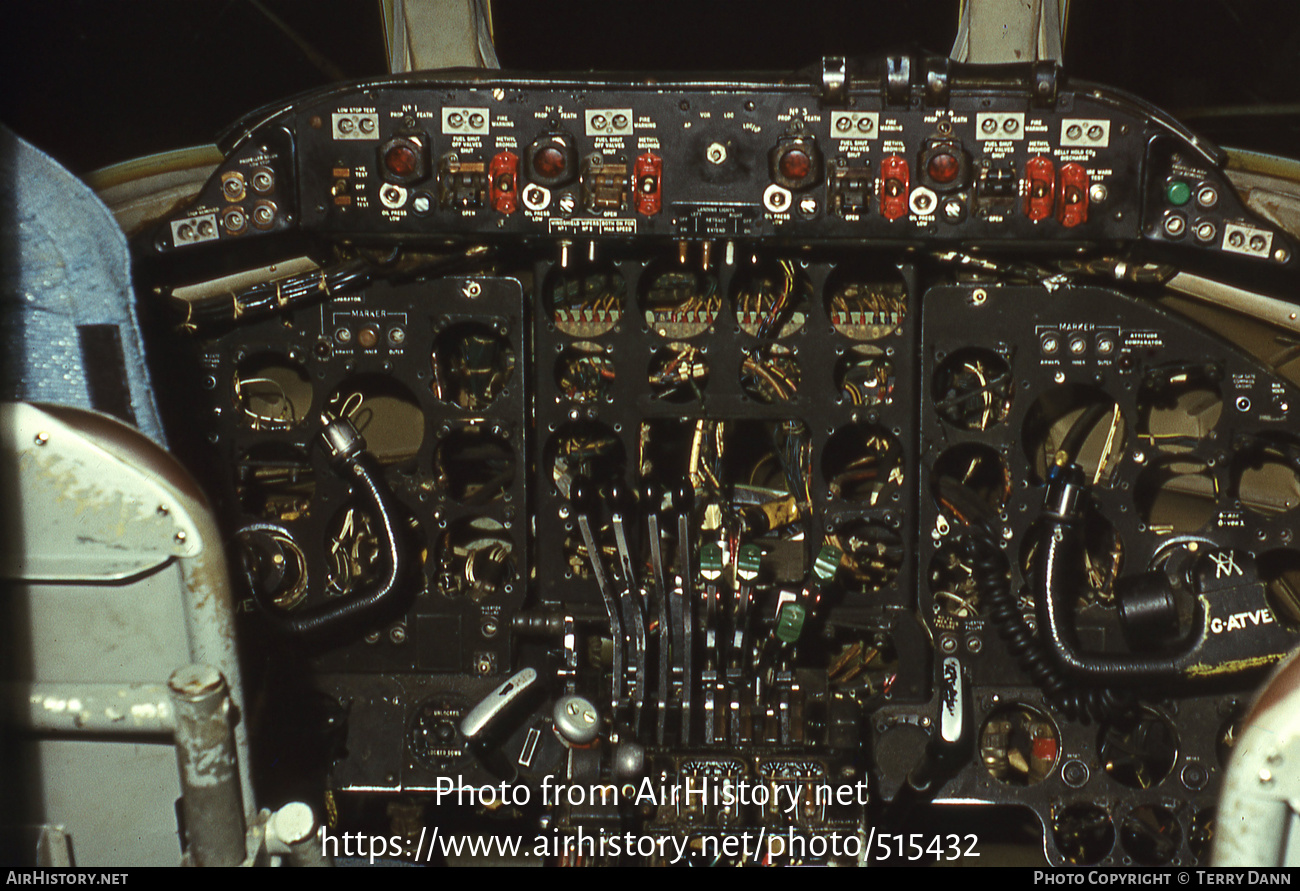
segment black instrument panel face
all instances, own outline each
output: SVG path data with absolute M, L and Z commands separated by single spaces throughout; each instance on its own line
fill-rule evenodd
M 227 165 L 199 201 L 158 234 L 157 247 L 164 252 L 215 241 L 248 239 L 289 229 L 378 243 L 411 243 L 434 238 L 608 243 L 629 237 L 656 241 L 732 239 L 790 245 L 925 244 L 1007 251 L 1152 242 L 1211 258 L 1225 253 L 1281 268 L 1290 262 L 1291 239 L 1244 209 L 1220 173 L 1216 152 L 1152 110 L 1105 91 L 1051 86 L 1053 101 L 1043 103 L 1029 88 L 981 83 L 950 88 L 937 101 L 914 85 L 893 103 L 886 88 L 864 82 L 830 103 L 808 84 L 606 82 L 562 86 L 502 78 L 475 83 L 415 81 L 332 89 L 268 115 L 238 139 Z
M 426 797 L 448 781 L 682 786 L 716 781 L 765 788 L 864 784 L 870 802 L 783 814 L 755 805 L 620 802 L 478 814 L 571 836 L 605 829 L 696 840 L 757 827 L 827 837 L 874 825 L 896 831 L 932 805 L 1015 805 L 1033 814 L 1050 864 L 1205 864 L 1216 800 L 1235 726 L 1263 669 L 1300 641 L 1300 552 L 1294 541 L 1300 486 L 1297 388 L 1226 342 L 1148 299 L 1156 286 L 1123 270 L 1155 261 L 1224 270 L 1225 278 L 1288 274 L 1293 246 L 1281 229 L 1243 209 L 1210 147 L 1136 100 L 1029 69 L 929 79 L 881 76 L 789 83 L 440 77 L 338 87 L 252 117 L 199 197 L 141 241 L 142 255 L 237 267 L 306 248 L 320 268 L 198 304 L 195 349 L 205 386 L 210 479 L 245 568 L 251 647 L 267 660 L 266 696 L 303 720 L 319 784 L 360 824 L 382 799 L 421 817 Z M 368 595 L 384 572 L 386 512 L 402 532 L 406 582 L 381 610 L 334 624 L 331 640 L 276 640 L 274 616 L 323 615 Z M 322 430 L 345 422 L 359 431 L 396 508 L 387 513 L 321 444 Z M 1044 630 L 1065 615 L 1064 641 Z
M 299 135 L 298 164 L 305 224 L 342 231 L 405 235 L 467 230 L 582 238 L 636 235 L 746 237 L 798 234 L 800 239 L 1005 239 L 1053 237 L 1083 241 L 1132 239 L 1139 232 L 1141 148 L 1150 135 L 1140 118 L 1078 96 L 1071 112 L 1034 110 L 1028 99 L 954 97 L 945 109 L 893 108 L 876 97 L 860 97 L 843 109 L 823 107 L 814 97 L 783 91 L 702 91 L 698 88 L 583 91 L 486 89 L 355 95 L 298 112 L 291 128 Z M 417 163 L 426 175 L 402 185 L 383 161 L 403 137 L 419 143 L 429 160 Z M 511 154 L 519 163 L 518 213 L 506 213 L 489 182 L 493 164 Z M 1058 168 L 1063 179 L 1073 175 L 1077 213 L 1066 222 L 1057 215 Z M 373 138 L 344 137 L 336 128 L 353 117 L 332 109 L 348 109 L 375 127 Z M 1048 194 L 1021 195 L 1020 183 L 1032 158 L 1043 158 L 1033 172 Z M 357 190 L 349 203 L 328 192 L 343 177 Z M 465 186 L 445 185 L 455 168 Z M 438 173 L 438 190 L 428 187 Z
M 820 771 L 862 770 L 882 804 L 897 799 L 936 729 L 953 672 L 965 679 L 964 718 L 973 756 L 953 765 L 936 800 L 1023 805 L 1039 814 L 1051 862 L 1193 862 L 1203 857 L 1228 735 L 1250 688 L 1233 681 L 1153 687 L 1133 715 L 1094 720 L 1068 712 L 1028 680 L 1004 641 L 993 598 L 971 568 L 971 535 L 991 535 L 1020 610 L 1033 617 L 1035 542 L 1044 476 L 1067 428 L 1089 415 L 1079 460 L 1094 481 L 1086 517 L 1086 587 L 1075 630 L 1089 650 L 1126 653 L 1115 604 L 1124 577 L 1222 548 L 1263 592 L 1294 572 L 1292 497 L 1266 486 L 1298 486 L 1291 412 L 1300 394 L 1185 322 L 1108 289 L 966 286 L 915 292 L 916 272 L 844 258 L 842 264 L 781 261 L 720 270 L 718 289 L 733 296 L 692 333 L 678 317 L 638 313 L 655 262 L 539 267 L 529 301 L 513 280 L 468 276 L 369 289 L 232 332 L 206 346 L 217 407 L 233 399 L 213 433 L 230 475 L 231 528 L 269 519 L 283 527 L 313 581 L 300 592 L 305 608 L 354 594 L 372 570 L 370 520 L 313 447 L 316 410 L 349 413 L 372 446 L 419 542 L 423 570 L 400 615 L 312 658 L 317 686 L 350 718 L 328 783 L 342 795 L 436 790 L 440 777 L 497 783 L 492 763 L 459 734 L 460 721 L 505 676 L 524 664 L 551 668 L 644 747 L 650 765 L 685 783 L 698 762 L 761 783 L 758 761 L 813 765 Z M 683 532 L 673 511 L 643 495 L 627 528 L 645 638 L 625 641 L 623 702 L 612 701 L 609 622 L 579 522 L 586 515 L 614 601 L 623 599 L 614 490 L 665 492 L 686 479 L 695 493 Z M 746 334 L 750 293 L 802 295 L 771 340 Z M 771 656 L 784 605 L 814 585 L 818 593 L 795 653 Z M 532 714 L 515 714 L 496 751 L 513 757 L 539 733 L 555 744 L 548 700 Z M 687 596 L 694 629 L 658 625 L 654 560 L 662 558 L 670 596 Z M 706 551 L 754 547 L 753 585 L 709 573 Z M 658 831 L 702 833 L 749 820 L 744 811 L 686 820 L 656 811 Z M 543 750 L 515 780 L 535 783 L 564 753 Z M 828 814 L 801 827 L 810 832 L 842 831 L 845 814 Z M 594 484 L 600 503 L 580 508 L 573 489 L 580 477 Z M 837 549 L 829 577 L 814 582 L 823 543 Z M 1152 849 L 1148 810 L 1172 833 Z M 1279 629 L 1296 628 L 1282 598 L 1272 603 Z M 1097 825 L 1130 841 L 1099 846 Z M 601 308 L 561 303 L 576 294 Z

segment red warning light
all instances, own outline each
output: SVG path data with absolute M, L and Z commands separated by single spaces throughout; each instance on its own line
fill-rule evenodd
M 812 173 L 813 163 L 807 152 L 800 148 L 794 146 L 782 154 L 779 163 L 779 169 L 782 176 L 791 181 L 802 181 Z
M 532 161 L 534 171 L 540 176 L 547 179 L 552 179 L 560 177 L 565 173 L 566 161 L 564 152 L 558 147 L 551 145 L 540 148 L 534 155 Z
M 384 163 L 387 170 L 393 177 L 400 179 L 407 179 L 416 175 L 420 168 L 421 160 L 419 152 L 407 142 L 400 142 L 389 147 L 384 155 Z
M 941 152 L 931 156 L 928 162 L 927 171 L 930 178 L 936 183 L 945 184 L 953 182 L 957 177 L 960 171 L 960 162 L 956 156 L 947 152 Z

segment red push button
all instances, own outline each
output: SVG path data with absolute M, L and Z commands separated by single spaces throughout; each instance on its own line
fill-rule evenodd
M 503 151 L 494 156 L 489 167 L 490 204 L 495 211 L 504 214 L 512 214 L 517 210 L 518 197 L 519 159 L 513 152 Z
M 910 173 L 907 161 L 902 157 L 895 155 L 883 159 L 881 163 L 881 191 L 880 204 L 882 216 L 891 221 L 906 216 L 910 186 Z
M 1070 162 L 1064 165 L 1060 172 L 1060 197 L 1057 211 L 1060 222 L 1067 227 L 1074 227 L 1087 221 L 1089 197 L 1088 193 L 1090 184 L 1087 170 L 1077 163 Z
M 662 204 L 662 173 L 663 163 L 662 158 L 648 152 L 637 158 L 634 169 L 634 204 L 638 213 L 648 216 L 659 214 Z
M 1052 214 L 1055 201 L 1056 183 L 1055 166 L 1051 160 L 1041 156 L 1030 159 L 1026 165 L 1025 215 L 1031 220 L 1040 221 L 1049 218 Z

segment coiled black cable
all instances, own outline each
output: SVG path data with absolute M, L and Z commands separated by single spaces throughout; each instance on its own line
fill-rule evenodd
M 1050 478 L 1041 520 L 1034 576 L 1034 589 L 1039 624 L 1038 635 L 1060 669 L 1073 681 L 1098 685 L 1116 683 L 1156 685 L 1175 683 L 1184 679 L 1201 650 L 1207 631 L 1203 622 L 1195 635 L 1177 651 L 1154 655 L 1111 656 L 1084 652 L 1079 648 L 1070 610 L 1077 596 L 1077 582 L 1084 559 L 1083 530 L 1081 500 L 1084 490 L 1083 475 L 1076 465 L 1058 467 Z
M 972 578 L 981 598 L 989 606 L 989 615 L 1011 654 L 1031 681 L 1040 689 L 1053 709 L 1071 720 L 1110 722 L 1120 719 L 1131 709 L 1132 703 L 1126 697 L 1104 688 L 1080 688 L 1073 685 L 1057 665 L 1043 642 L 1026 620 L 1012 591 L 1004 556 L 987 533 L 982 530 L 965 538 L 965 554 L 971 568 Z
M 331 466 L 342 476 L 350 481 L 354 497 L 358 497 L 369 510 L 378 527 L 380 546 L 377 557 L 381 576 L 355 596 L 288 614 L 277 607 L 272 596 L 257 584 L 252 565 L 245 565 L 245 576 L 255 601 L 274 628 L 287 635 L 316 639 L 329 638 L 362 631 L 386 615 L 400 597 L 403 589 L 402 583 L 411 565 L 408 537 L 400 519 L 399 506 L 382 477 L 382 472 L 376 460 L 365 448 L 364 441 L 347 420 L 335 419 L 328 422 L 321 438 L 324 447 L 331 452 Z M 271 523 L 255 523 L 242 526 L 237 535 L 264 533 L 292 537 L 284 527 Z

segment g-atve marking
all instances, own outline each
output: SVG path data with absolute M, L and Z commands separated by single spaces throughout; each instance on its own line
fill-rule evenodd
M 1274 624 L 1274 619 L 1268 607 L 1250 611 L 1245 611 L 1231 614 L 1225 618 L 1215 617 L 1210 621 L 1210 631 L 1214 634 L 1241 630 L 1251 626 Z

